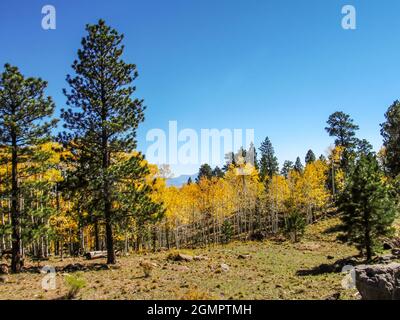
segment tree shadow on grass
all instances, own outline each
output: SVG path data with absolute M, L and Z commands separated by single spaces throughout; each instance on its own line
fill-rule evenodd
M 335 273 L 340 273 L 345 265 L 350 265 L 354 266 L 365 263 L 365 261 L 359 259 L 359 256 L 351 256 L 346 258 L 340 259 L 330 264 L 321 264 L 310 269 L 302 269 L 297 271 L 296 274 L 298 276 L 315 276 L 324 274 Z
M 113 267 L 108 265 L 105 263 L 90 263 L 86 264 L 78 263 L 72 263 L 65 266 L 58 266 L 54 268 L 56 272 L 71 273 L 81 271 L 94 271 L 109 270 L 113 268 Z M 29 273 L 40 273 L 44 266 L 41 266 L 37 265 L 39 266 L 34 266 L 24 267 L 22 271 L 22 272 Z

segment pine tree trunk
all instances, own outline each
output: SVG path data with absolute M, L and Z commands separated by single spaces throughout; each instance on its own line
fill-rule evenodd
M 11 210 L 12 232 L 12 255 L 11 268 L 14 273 L 20 272 L 21 268 L 21 253 L 20 255 L 21 247 L 20 220 L 19 195 L 19 191 L 17 173 L 18 168 L 17 143 L 17 139 L 15 133 L 12 133 L 12 190 L 11 194 L 12 198 L 11 203 Z
M 367 259 L 367 261 L 371 261 L 372 259 L 372 245 L 371 236 L 370 231 L 371 233 L 370 227 L 369 214 L 366 212 L 364 212 L 365 233 L 365 244 Z
M 95 244 L 95 251 L 100 251 L 100 245 L 99 232 L 99 228 L 97 219 L 96 219 L 94 224 L 94 228 Z

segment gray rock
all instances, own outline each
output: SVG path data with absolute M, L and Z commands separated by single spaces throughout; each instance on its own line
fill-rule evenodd
M 220 267 L 222 271 L 227 272 L 231 269 L 230 268 L 227 264 L 223 263 L 219 265 L 221 266 Z
M 363 265 L 355 267 L 356 282 L 356 286 L 363 300 L 400 300 L 400 263 L 392 263 L 385 265 Z
M 9 274 L 8 266 L 5 264 L 1 264 L 0 267 L 0 274 Z
M 188 255 L 180 253 L 175 257 L 175 261 L 184 261 L 188 262 L 193 261 L 193 256 Z

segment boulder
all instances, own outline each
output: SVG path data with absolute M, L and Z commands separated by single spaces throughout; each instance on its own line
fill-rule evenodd
M 225 272 L 227 272 L 231 269 L 230 268 L 227 264 L 223 263 L 221 263 L 220 266 L 221 270 Z
M 7 283 L 8 281 L 8 277 L 5 275 L 0 275 L 0 283 Z
M 190 271 L 190 268 L 186 266 L 180 265 L 178 265 L 174 267 L 174 269 L 175 271 L 184 272 Z
M 0 267 L 0 274 L 9 274 L 9 270 L 7 265 L 5 264 L 1 264 Z
M 390 263 L 392 264 L 370 265 L 363 265 L 355 267 L 356 286 L 363 300 L 400 300 L 400 263 Z
M 188 255 L 180 253 L 176 255 L 174 260 L 177 261 L 184 261 L 189 262 L 193 260 L 193 256 Z
M 239 254 L 238 257 L 238 259 L 250 259 L 251 257 L 251 255 L 249 254 Z
M 196 261 L 208 260 L 210 259 L 206 256 L 200 255 L 199 256 L 195 256 L 192 258 Z

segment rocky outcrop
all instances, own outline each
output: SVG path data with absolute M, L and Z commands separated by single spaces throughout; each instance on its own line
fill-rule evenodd
M 377 265 L 363 265 L 355 267 L 356 286 L 363 300 L 400 300 L 400 264 L 398 263 L 385 264 Z

